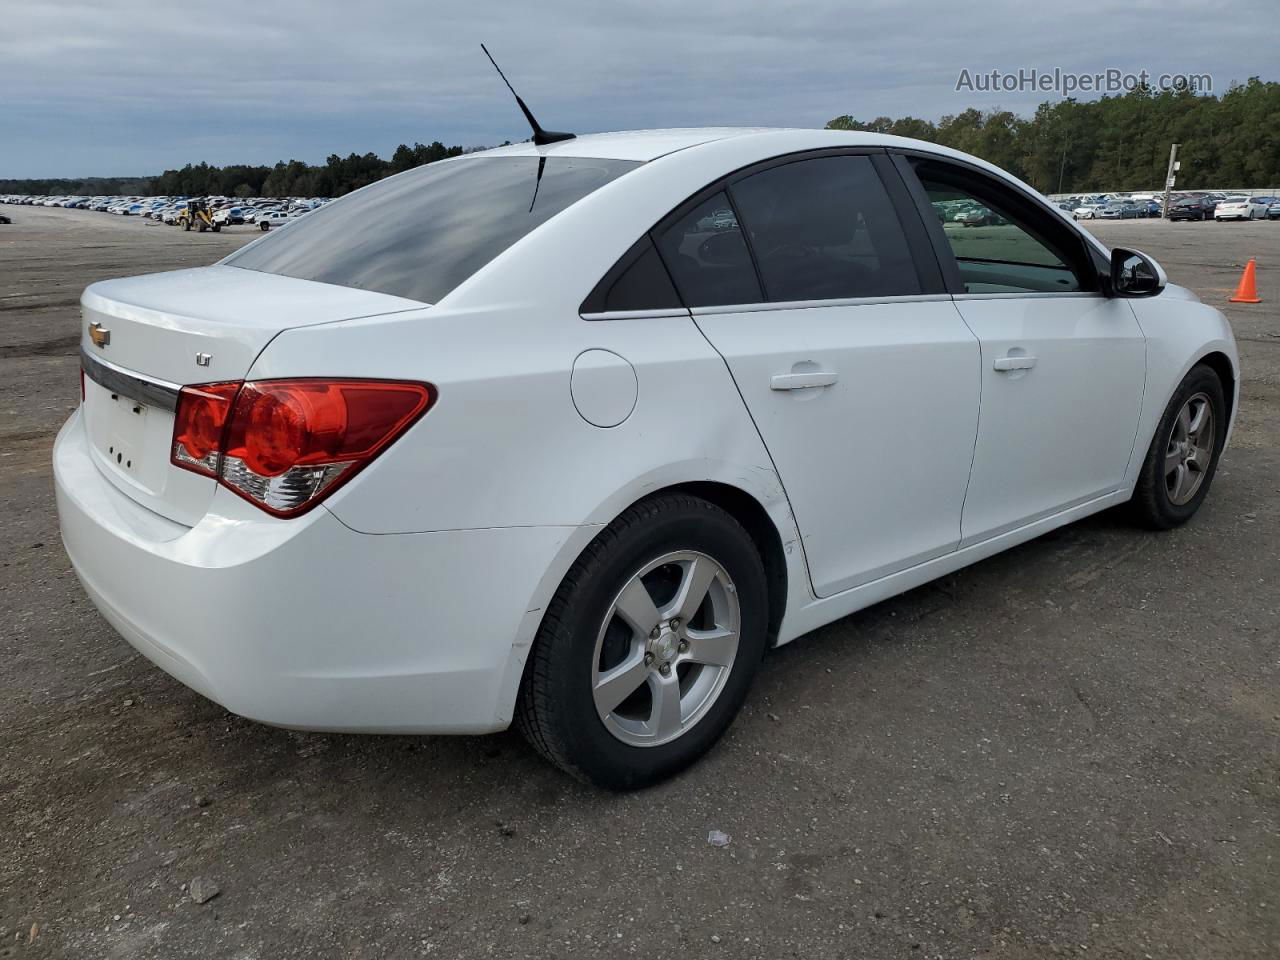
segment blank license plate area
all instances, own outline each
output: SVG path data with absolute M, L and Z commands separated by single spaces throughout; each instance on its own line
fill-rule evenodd
M 121 394 L 115 393 L 87 378 L 85 404 L 89 438 L 103 464 L 154 495 L 161 492 L 168 466 L 173 417 L 169 411 L 147 405 Z

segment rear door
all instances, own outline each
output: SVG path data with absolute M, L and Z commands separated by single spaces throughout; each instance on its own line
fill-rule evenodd
M 978 418 L 979 346 L 942 289 L 941 277 L 919 218 L 886 155 L 852 151 L 794 156 L 742 172 L 687 203 L 654 232 L 658 249 L 699 328 L 724 358 L 775 463 L 799 526 L 815 593 L 828 596 L 956 549 Z
M 1145 383 L 1145 340 L 1129 302 L 1101 293 L 1098 266 L 1077 230 L 1014 188 L 977 169 L 936 158 L 920 157 L 898 163 L 925 209 L 960 202 L 976 203 L 994 213 L 988 225 L 964 230 L 950 223 L 930 225 L 962 317 L 981 342 L 981 417 L 963 519 L 963 545 L 977 542 L 1114 491 L 1121 486 L 1134 443 Z

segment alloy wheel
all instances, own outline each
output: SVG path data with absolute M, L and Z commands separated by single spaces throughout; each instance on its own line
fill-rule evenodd
M 1197 392 L 1186 400 L 1174 421 L 1166 449 L 1164 471 L 1166 490 L 1171 503 L 1180 506 L 1189 502 L 1200 488 L 1208 471 L 1214 450 L 1216 431 L 1212 402 L 1205 392 Z
M 592 666 L 592 694 L 598 715 L 611 734 L 622 742 L 639 747 L 658 746 L 678 738 L 705 716 L 719 697 L 730 675 L 739 646 L 740 608 L 736 587 L 723 566 L 704 553 L 677 550 L 649 562 L 631 576 L 612 602 L 598 632 Z

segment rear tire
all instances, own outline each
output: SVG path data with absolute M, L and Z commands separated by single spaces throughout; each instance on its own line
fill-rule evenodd
M 1162 416 L 1144 461 L 1129 507 L 1136 521 L 1152 529 L 1166 530 L 1185 523 L 1196 513 L 1209 491 L 1225 439 L 1228 421 L 1222 382 L 1211 368 L 1201 363 L 1190 370 L 1170 400 Z
M 748 532 L 726 511 L 698 497 L 674 493 L 656 496 L 631 506 L 592 541 L 568 572 L 547 609 L 527 663 L 519 695 L 516 724 L 540 755 L 579 779 L 612 790 L 636 789 L 664 780 L 694 762 L 717 741 L 739 713 L 766 647 L 768 616 L 767 585 L 762 561 Z M 606 686 L 614 687 L 621 699 L 614 705 Z M 678 599 L 686 589 L 694 599 L 681 605 Z

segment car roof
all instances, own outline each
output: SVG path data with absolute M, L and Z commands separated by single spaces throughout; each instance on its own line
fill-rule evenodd
M 509 155 L 560 156 L 584 158 L 649 161 L 673 152 L 713 141 L 765 132 L 763 128 L 707 127 L 621 131 L 578 135 L 572 139 L 539 146 L 527 141 L 485 151 L 485 155 Z
M 712 152 L 724 161 L 742 165 L 772 156 L 815 149 L 849 147 L 872 147 L 914 150 L 969 163 L 1011 181 L 1034 194 L 1035 189 L 986 161 L 942 145 L 920 140 L 870 132 L 823 129 L 746 127 L 707 127 L 628 131 L 580 135 L 571 139 L 538 146 L 529 141 L 465 155 L 442 162 L 454 162 L 472 157 L 511 156 L 532 156 L 649 161 L 673 154 L 685 157 Z
M 933 143 L 871 132 L 803 128 L 745 127 L 704 127 L 605 132 L 579 135 L 571 139 L 538 146 L 526 141 L 483 151 L 484 156 L 557 156 L 598 159 L 631 160 L 645 162 L 685 149 L 727 140 L 775 139 L 788 134 L 814 141 L 812 146 L 870 146 L 926 149 L 931 152 L 960 157 L 965 155 Z

